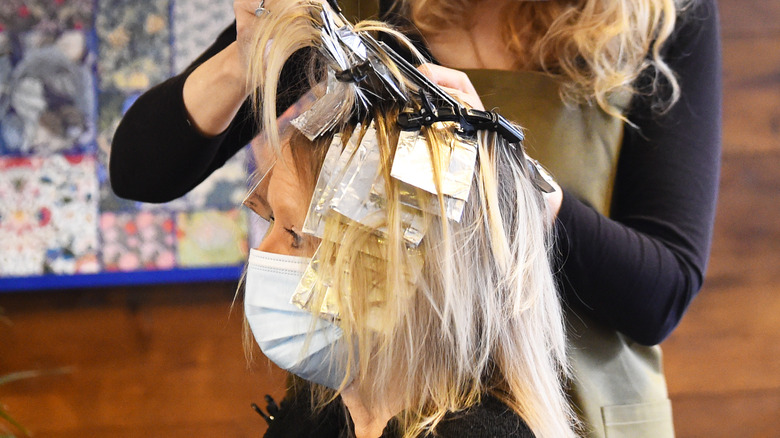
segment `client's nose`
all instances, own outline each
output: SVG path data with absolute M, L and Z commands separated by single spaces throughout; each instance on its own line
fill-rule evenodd
M 280 233 L 278 228 L 272 228 L 265 236 L 258 246 L 257 249 L 261 251 L 278 254 L 287 255 L 298 255 L 299 250 L 292 248 L 290 244 L 285 239 L 286 236 L 282 233 Z

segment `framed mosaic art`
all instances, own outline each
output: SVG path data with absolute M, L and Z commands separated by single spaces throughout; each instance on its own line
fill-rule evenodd
M 0 4 L 0 291 L 239 279 L 252 235 L 247 214 L 238 207 L 245 192 L 251 153 L 241 152 L 186 196 L 166 204 L 144 204 L 115 197 L 108 182 L 107 163 L 112 135 L 124 112 L 142 92 L 179 71 L 204 50 L 233 19 L 231 0 L 3 0 Z

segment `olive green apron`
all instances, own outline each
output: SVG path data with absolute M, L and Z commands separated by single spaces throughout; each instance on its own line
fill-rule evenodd
M 619 150 L 623 134 L 623 122 L 596 107 L 567 105 L 560 100 L 558 83 L 541 73 L 485 70 L 466 70 L 487 109 L 494 109 L 526 128 L 526 153 L 542 162 L 559 184 L 604 215 L 608 215 Z M 671 408 L 663 373 L 660 347 L 640 346 L 623 335 L 567 308 L 566 319 L 570 360 L 573 372 L 570 395 L 584 424 L 585 433 L 587 437 L 665 438 L 674 436 Z M 629 99 L 625 96 L 612 99 L 615 105 L 625 109 Z
M 612 190 L 624 125 L 621 121 L 605 113 L 597 107 L 564 105 L 560 99 L 558 83 L 541 73 L 486 70 L 465 70 L 487 109 L 494 109 L 525 128 L 527 152 L 547 168 L 559 184 L 604 215 L 609 215 Z M 660 347 L 647 347 L 635 343 L 626 336 L 568 308 L 566 318 L 569 358 L 572 369 L 570 397 L 582 421 L 585 436 L 596 438 L 674 438 L 671 405 L 667 394 Z M 345 14 L 349 19 L 375 17 L 378 9 L 375 1 L 359 0 L 341 1 Z M 629 98 L 624 96 L 612 100 L 616 106 L 626 108 Z

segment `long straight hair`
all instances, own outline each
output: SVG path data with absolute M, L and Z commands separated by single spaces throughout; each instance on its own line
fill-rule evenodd
M 411 251 L 404 239 L 402 190 L 399 182 L 389 175 L 398 141 L 397 110 L 385 105 L 371 109 L 385 182 L 386 214 L 376 225 L 385 231 L 380 239 L 375 230 L 337 215 L 328 216 L 318 257 L 324 261 L 318 274 L 332 279 L 340 312 L 338 322 L 347 345 L 356 345 L 346 360 L 357 376 L 352 383 L 368 406 L 402 406 L 397 418 L 404 437 L 409 438 L 434 430 L 448 412 L 458 412 L 477 404 L 486 395 L 496 396 L 524 420 L 537 436 L 573 437 L 575 420 L 565 396 L 562 381 L 567 374 L 564 327 L 561 306 L 549 260 L 552 246 L 548 212 L 542 196 L 529 179 L 517 151 L 498 135 L 481 131 L 477 137 L 478 163 L 461 221 L 448 221 L 441 189 L 444 171 L 436 163 L 457 138 L 449 124 L 435 124 L 422 130 L 432 158 L 438 212 L 423 211 L 425 235 L 418 247 Z M 317 46 L 319 32 L 310 12 L 311 4 L 291 2 L 265 17 L 255 38 L 249 66 L 249 88 L 254 90 L 259 118 L 271 145 L 280 150 L 282 146 L 276 126 L 276 96 L 282 67 L 300 48 Z M 356 101 L 354 84 L 345 89 L 341 107 L 333 115 L 339 119 L 338 131 L 350 131 L 356 127 L 349 121 Z M 289 144 L 295 148 L 311 148 L 319 158 L 329 141 L 308 142 L 300 133 L 293 133 Z M 356 29 L 385 31 L 410 46 L 403 36 L 376 22 L 356 23 Z M 346 386 L 346 380 L 336 394 L 313 384 L 315 399 L 323 405 Z M 314 78 L 326 77 L 315 69 L 324 63 L 311 62 Z M 316 310 L 326 297 L 319 294 L 312 299 Z

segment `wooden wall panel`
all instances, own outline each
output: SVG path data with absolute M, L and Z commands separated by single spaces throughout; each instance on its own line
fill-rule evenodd
M 205 283 L 205 285 L 83 291 L 68 291 L 40 294 L 0 295 L 0 306 L 4 307 L 14 325 L 0 327 L 0 374 L 17 370 L 70 368 L 66 374 L 44 376 L 9 384 L 0 389 L 0 398 L 16 418 L 40 436 L 50 437 L 117 436 L 219 436 L 258 437 L 264 428 L 264 422 L 250 407 L 251 402 L 261 403 L 265 392 L 280 398 L 283 392 L 284 373 L 267 365 L 261 357 L 250 372 L 241 345 L 242 317 L 240 311 L 229 314 L 234 285 Z
M 674 404 L 675 422 L 679 437 L 774 437 L 780 428 L 780 222 L 780 152 L 741 151 L 724 155 L 720 195 L 711 260 L 704 287 L 678 328 L 664 344 L 665 361 L 670 393 Z
M 739 35 L 748 35 L 752 36 L 763 35 L 777 35 L 780 30 L 780 2 L 773 0 L 718 0 L 720 11 L 723 35 L 726 40 Z
M 724 63 L 724 153 L 720 196 L 710 266 L 704 287 L 679 327 L 664 344 L 665 363 L 672 400 L 678 437 L 775 437 L 780 429 L 780 2 L 757 0 L 720 0 Z
M 750 36 L 742 35 L 724 39 L 723 45 L 724 67 L 724 153 L 744 151 L 757 152 L 780 151 L 780 49 L 778 45 L 779 30 L 775 36 Z
M 241 311 L 229 315 L 234 285 L 226 284 L 189 285 L 0 295 L 0 307 L 4 307 L 13 325 L 0 324 L 0 374 L 19 370 L 70 367 L 70 373 L 36 378 L 0 386 L 0 401 L 38 436 L 58 438 L 95 437 L 261 437 L 264 423 L 249 407 L 251 401 L 260 403 L 265 392 L 281 396 L 284 373 L 260 360 L 249 371 L 241 347 Z M 724 55 L 724 153 L 721 189 L 711 262 L 704 288 L 675 333 L 663 344 L 678 437 L 775 437 L 780 429 L 780 0 L 720 0 Z
M 756 392 L 743 392 L 726 395 L 720 394 L 681 396 L 674 399 L 674 412 L 677 437 L 683 438 L 773 438 L 778 436 L 778 413 L 780 413 L 780 394 L 776 391 L 760 391 Z

